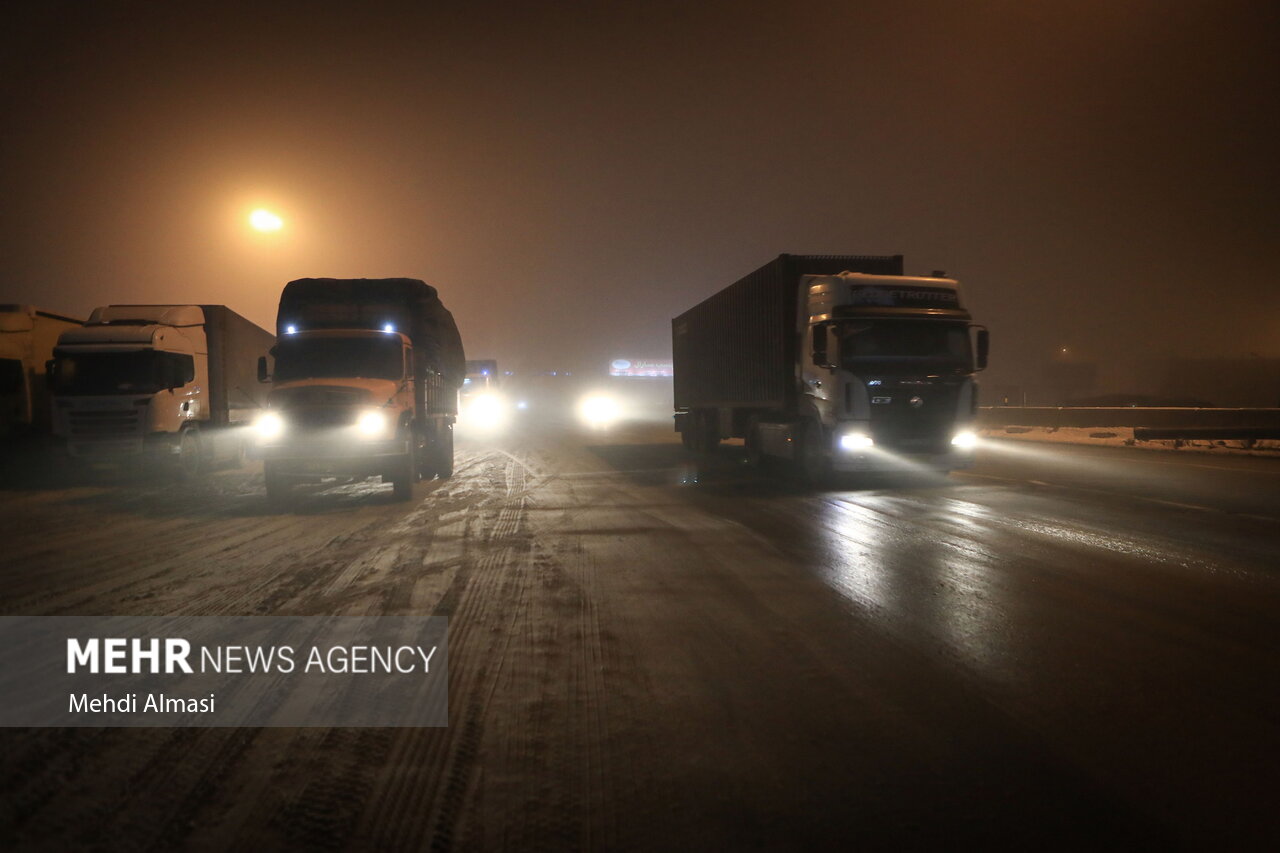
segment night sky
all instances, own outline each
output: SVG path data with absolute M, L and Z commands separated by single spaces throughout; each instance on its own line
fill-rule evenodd
M 1272 2 L 892 2 L 669 4 L 418 4 L 41 2 L 5 22 L 0 226 L 6 268 L 0 298 L 80 315 L 105 302 L 220 302 L 269 327 L 282 284 L 300 276 L 415 276 L 435 284 L 458 319 L 469 354 L 523 369 L 598 366 L 611 356 L 667 356 L 670 317 L 780 253 L 905 253 L 909 273 L 944 269 L 964 282 L 975 317 L 993 329 L 996 380 L 1013 381 L 1062 345 L 1081 358 L 1114 363 L 1158 356 L 1280 356 L 1278 107 L 1280 19 Z M 279 235 L 251 233 L 244 220 L 256 205 L 276 209 L 288 223 Z

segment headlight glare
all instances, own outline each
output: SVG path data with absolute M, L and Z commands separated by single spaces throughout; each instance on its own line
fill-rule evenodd
M 579 412 L 581 419 L 590 426 L 600 427 L 607 426 L 619 418 L 620 412 L 618 404 L 613 398 L 603 395 L 592 395 L 583 399 L 579 406 Z
M 974 447 L 977 442 L 977 437 L 975 433 L 971 431 L 963 431 L 956 434 L 952 439 L 951 444 L 956 447 L 964 449 L 969 449 Z
M 357 421 L 357 429 L 362 435 L 370 437 L 380 435 L 385 431 L 387 423 L 386 415 L 383 412 L 375 410 L 362 412 Z
M 477 422 L 483 424 L 492 424 L 502 419 L 505 412 L 505 403 L 494 394 L 486 393 L 475 397 L 467 408 L 467 414 Z
M 268 411 L 259 416 L 254 425 L 254 431 L 259 438 L 268 440 L 276 438 L 283 434 L 285 427 L 285 420 L 277 413 Z
M 850 432 L 842 435 L 839 442 L 842 449 L 848 451 L 866 450 L 874 446 L 874 441 L 869 435 L 859 432 Z

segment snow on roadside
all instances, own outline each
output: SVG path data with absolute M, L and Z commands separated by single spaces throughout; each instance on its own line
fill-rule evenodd
M 1275 456 L 1280 455 L 1280 441 L 1270 440 L 1249 442 L 1237 440 L 1135 440 L 1133 427 L 1052 428 L 1048 427 L 1003 426 L 980 429 L 979 434 L 985 438 L 992 438 L 1102 446 L 1119 446 L 1161 450 L 1175 450 L 1208 453 L 1240 455 Z

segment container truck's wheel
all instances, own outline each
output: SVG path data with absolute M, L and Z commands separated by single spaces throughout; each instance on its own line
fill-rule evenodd
M 716 412 L 699 412 L 694 422 L 695 424 L 694 451 L 701 454 L 711 454 L 715 452 L 720 442 L 718 416 Z
M 809 486 L 820 488 L 829 484 L 832 478 L 831 463 L 825 444 L 823 431 L 817 422 L 807 419 L 799 432 L 799 447 L 795 456 L 796 470 L 801 479 Z
M 753 417 L 747 427 L 745 442 L 745 446 L 748 465 L 753 468 L 760 469 L 764 463 L 764 454 L 762 450 L 760 429 L 758 421 Z

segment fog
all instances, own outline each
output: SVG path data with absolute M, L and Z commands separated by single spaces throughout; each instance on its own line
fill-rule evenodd
M 1272 3 L 984 3 L 598 4 L 171 4 L 31 3 L 4 35 L 1 229 L 6 269 L 0 299 L 79 315 L 108 302 L 220 302 L 269 327 L 282 284 L 300 276 L 417 276 L 434 284 L 457 318 L 469 355 L 519 370 L 602 368 L 611 356 L 666 357 L 670 317 L 780 253 L 902 253 L 912 274 L 942 269 L 963 281 L 973 315 L 993 331 L 992 386 L 1033 384 L 1055 357 L 1101 365 L 1094 390 L 1142 386 L 1147 359 L 1272 359 L 1280 357 L 1280 302 L 1271 267 L 1278 216 L 1276 17 Z M 287 223 L 276 235 L 251 232 L 245 218 L 258 205 L 277 211 Z

